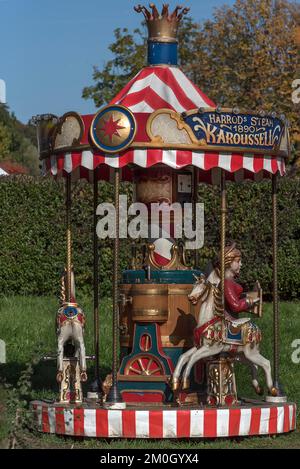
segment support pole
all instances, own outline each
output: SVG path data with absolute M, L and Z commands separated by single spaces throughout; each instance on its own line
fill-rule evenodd
M 116 228 L 114 244 L 113 283 L 113 352 L 112 375 L 112 386 L 106 400 L 107 404 L 113 404 L 122 403 L 122 399 L 117 386 L 118 357 L 119 326 L 119 302 L 118 281 L 119 259 L 119 196 L 120 174 L 120 170 L 115 168 L 114 177 L 115 218 L 116 216 L 115 227 Z
M 98 168 L 95 168 L 94 172 L 93 191 L 93 246 L 94 258 L 93 281 L 94 303 L 93 307 L 94 321 L 94 352 L 95 358 L 94 367 L 95 365 L 94 372 L 95 379 L 91 386 L 90 391 L 97 394 L 101 393 L 102 389 L 100 375 L 99 352 L 99 252 L 98 254 L 99 247 L 99 243 L 97 234 L 96 230 L 97 224 L 97 217 L 96 213 L 98 204 Z
M 193 173 L 193 230 L 197 229 L 196 228 L 196 208 L 198 200 L 198 186 L 199 172 L 198 168 L 194 168 Z M 194 268 L 197 269 L 199 268 L 199 251 L 197 248 L 194 252 Z
M 273 257 L 273 329 L 274 351 L 274 385 L 278 388 L 279 376 L 279 319 L 278 296 L 278 264 L 277 266 L 278 259 L 277 244 L 278 240 L 277 223 L 277 176 L 273 174 L 272 181 L 272 219 Z
M 69 173 L 66 178 L 66 225 L 67 229 L 66 233 L 67 251 L 67 287 L 66 298 L 68 303 L 72 302 L 71 301 L 71 281 L 72 253 L 72 249 L 71 226 L 71 176 Z
M 274 355 L 274 368 L 273 372 L 274 376 L 274 386 L 278 391 L 278 398 L 285 398 L 284 393 L 282 388 L 281 388 L 279 376 L 279 312 L 278 289 L 278 232 L 277 227 L 278 223 L 277 216 L 277 202 L 278 180 L 277 174 L 272 175 L 272 230 L 273 252 L 273 333 Z
M 222 300 L 223 310 L 225 306 L 224 295 L 225 273 L 225 254 L 226 232 L 226 215 L 227 211 L 226 206 L 226 187 L 225 172 L 226 171 L 222 170 L 221 177 L 221 237 L 220 235 L 221 241 L 221 286 Z

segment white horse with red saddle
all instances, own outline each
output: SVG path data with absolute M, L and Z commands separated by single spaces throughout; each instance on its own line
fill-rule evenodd
M 56 323 L 56 330 L 58 338 L 57 363 L 57 380 L 60 384 L 63 378 L 63 368 L 64 350 L 66 342 L 71 342 L 75 348 L 75 357 L 79 357 L 80 373 L 80 380 L 83 382 L 87 381 L 85 345 L 83 335 L 84 335 L 85 315 L 83 311 L 76 302 L 75 295 L 75 285 L 74 272 L 72 268 L 71 273 L 71 282 L 70 302 L 66 301 L 66 293 L 67 272 L 65 271 L 61 279 L 61 306 L 57 312 Z
M 250 366 L 252 375 L 252 383 L 257 393 L 262 395 L 262 389 L 259 385 L 257 378 L 257 366 L 261 366 L 264 371 L 269 392 L 273 396 L 277 396 L 277 390 L 273 385 L 270 362 L 259 353 L 259 344 L 261 340 L 261 332 L 257 326 L 248 318 L 234 319 L 224 315 L 223 310 L 221 292 L 218 286 L 220 282 L 220 278 L 215 268 L 207 279 L 204 275 L 199 276 L 188 299 L 195 305 L 200 301 L 200 308 L 197 327 L 194 332 L 194 346 L 189 350 L 181 355 L 178 361 L 172 377 L 171 384 L 173 390 L 178 391 L 179 389 L 186 390 L 190 388 L 190 373 L 192 368 L 199 360 L 217 355 L 221 353 L 228 352 L 238 354 L 240 358 Z M 184 365 L 186 365 L 181 383 L 180 375 Z

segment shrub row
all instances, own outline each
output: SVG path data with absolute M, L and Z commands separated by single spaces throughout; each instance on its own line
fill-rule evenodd
M 63 182 L 25 176 L 0 178 L 0 295 L 57 295 L 59 290 L 59 279 L 65 263 L 66 244 L 65 235 L 65 191 Z M 270 180 L 258 184 L 246 182 L 240 185 L 228 184 L 228 211 L 227 234 L 229 240 L 236 240 L 243 251 L 243 264 L 241 280 L 249 289 L 255 280 L 259 279 L 265 292 L 269 295 L 272 290 L 272 201 Z M 280 181 L 278 199 L 278 222 L 279 291 L 282 299 L 299 298 L 300 284 L 300 195 L 299 180 L 285 178 Z M 83 294 L 91 294 L 93 282 L 93 201 L 92 186 L 81 180 L 72 189 L 73 260 L 76 274 L 76 286 Z M 205 204 L 205 245 L 199 252 L 199 265 L 203 269 L 208 261 L 216 255 L 219 246 L 220 220 L 220 197 L 218 188 L 205 185 L 199 185 L 199 200 Z M 103 296 L 111 296 L 113 254 L 111 240 L 100 241 L 99 253 L 100 257 L 100 289 Z M 122 240 L 120 259 L 121 269 L 130 265 L 130 241 Z M 113 191 L 109 184 L 99 183 L 100 201 L 113 201 Z M 132 190 L 130 184 L 124 184 L 121 189 L 131 196 Z

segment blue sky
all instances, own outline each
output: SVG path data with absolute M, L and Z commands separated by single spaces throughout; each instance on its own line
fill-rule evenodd
M 82 88 L 92 83 L 92 65 L 102 66 L 110 57 L 109 45 L 113 40 L 113 30 L 118 27 L 127 27 L 131 29 L 139 26 L 142 18 L 133 11 L 133 6 L 139 3 L 147 5 L 150 1 L 136 0 L 0 0 L 0 79 L 5 79 L 7 91 L 7 103 L 20 121 L 27 122 L 32 115 L 48 112 L 60 115 L 69 110 L 77 111 L 81 113 L 93 113 L 95 109 L 92 100 L 85 101 L 81 97 Z M 183 4 L 191 7 L 191 15 L 198 21 L 211 17 L 214 8 L 225 4 L 233 4 L 234 0 L 182 0 Z M 179 2 L 170 0 L 170 5 L 174 6 Z M 162 4 L 162 0 L 156 0 L 157 6 Z

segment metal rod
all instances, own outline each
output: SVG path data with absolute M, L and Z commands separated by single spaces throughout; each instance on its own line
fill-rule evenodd
M 99 285 L 99 256 L 98 252 L 99 246 L 98 238 L 96 230 L 97 224 L 97 217 L 96 213 L 98 204 L 98 167 L 94 171 L 94 186 L 93 184 L 94 191 L 93 224 L 93 239 L 94 261 L 94 326 L 94 353 L 96 358 L 95 361 L 95 376 L 97 383 L 100 383 L 99 355 Z
M 227 213 L 226 206 L 226 188 L 225 171 L 221 169 L 221 226 L 221 234 L 220 239 L 221 237 L 221 285 L 222 299 L 223 309 L 225 304 L 224 299 L 224 295 L 225 273 L 225 253 L 226 231 L 226 211 Z
M 40 359 L 43 361 L 57 361 L 57 355 L 53 356 L 44 356 Z M 85 356 L 86 360 L 92 360 L 94 361 L 96 357 L 93 355 L 87 355 Z M 64 358 L 64 360 L 66 360 L 69 358 Z
M 272 219 L 273 257 L 273 329 L 274 351 L 274 384 L 277 389 L 279 386 L 279 315 L 278 292 L 278 242 L 277 219 L 277 175 L 275 174 L 272 178 Z
M 117 382 L 118 352 L 118 313 L 119 315 L 118 306 L 118 279 L 119 257 L 119 178 L 119 171 L 117 168 L 115 171 L 115 218 L 116 216 L 115 225 L 115 229 L 114 252 L 113 291 L 113 382 Z
M 112 375 L 112 385 L 109 393 L 106 402 L 111 403 L 118 402 L 122 402 L 122 399 L 117 387 L 118 356 L 119 328 L 119 301 L 118 282 L 119 260 L 119 197 L 120 175 L 120 170 L 115 168 L 114 175 L 114 187 L 115 209 L 115 230 L 116 228 L 114 243 L 114 252 L 113 275 L 113 352 Z
M 198 200 L 198 178 L 199 172 L 198 168 L 194 168 L 192 178 L 193 176 L 193 230 L 197 229 L 196 228 L 196 207 Z M 197 248 L 194 252 L 194 268 L 199 268 L 199 251 Z
M 66 226 L 67 230 L 66 232 L 67 254 L 67 293 L 66 298 L 67 296 L 67 302 L 71 303 L 71 277 L 72 255 L 72 249 L 71 226 L 71 174 L 68 174 L 66 178 Z

